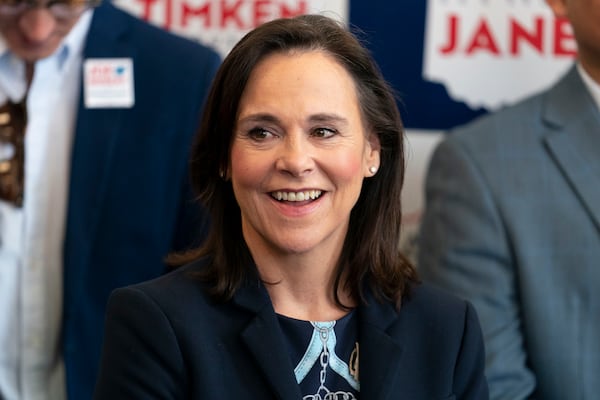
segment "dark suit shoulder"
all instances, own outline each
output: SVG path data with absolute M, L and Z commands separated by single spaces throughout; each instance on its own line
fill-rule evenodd
M 139 18 L 109 3 L 105 2 L 95 10 L 90 31 L 93 35 L 112 37 L 119 41 L 134 43 L 138 53 L 156 59 L 157 63 L 152 67 L 168 66 L 175 63 L 181 68 L 188 66 L 198 66 L 198 64 L 209 64 L 213 70 L 220 62 L 220 55 L 211 47 L 185 37 L 172 33 Z M 199 76 L 205 71 L 197 71 Z
M 209 299 L 206 288 L 206 284 L 201 281 L 197 273 L 203 268 L 204 263 L 203 259 L 199 261 L 185 265 L 159 277 L 143 282 L 131 285 L 123 289 L 127 289 L 141 292 L 155 301 L 160 304 L 171 304 L 176 307 L 182 304 L 186 303 L 186 299 L 197 301 L 208 301 Z
M 396 336 L 406 343 L 410 343 L 417 348 L 426 347 L 440 354 L 454 354 L 449 360 L 460 357 L 460 352 L 465 350 L 465 346 L 476 352 L 480 351 L 483 345 L 481 337 L 481 330 L 476 312 L 470 303 L 443 290 L 428 284 L 421 284 L 414 287 L 410 297 L 404 302 L 398 316 L 397 322 L 390 331 L 391 335 Z
M 413 286 L 409 296 L 403 303 L 400 312 L 400 316 L 405 318 L 411 322 L 422 321 L 429 327 L 436 326 L 445 330 L 455 325 L 458 330 L 461 331 L 468 313 L 471 306 L 466 301 L 432 285 L 425 283 Z
M 413 287 L 410 295 L 403 303 L 395 320 L 386 331 L 402 349 L 402 363 L 410 368 L 403 369 L 399 381 L 418 381 L 414 376 L 424 376 L 427 384 L 421 387 L 417 385 L 408 397 L 413 398 L 443 398 L 438 394 L 434 397 L 430 388 L 435 387 L 441 392 L 453 393 L 459 399 L 487 399 L 487 387 L 484 375 L 484 346 L 478 319 L 474 309 L 468 302 L 427 284 L 421 284 Z

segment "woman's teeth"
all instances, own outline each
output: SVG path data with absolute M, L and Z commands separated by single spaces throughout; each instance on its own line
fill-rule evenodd
M 298 202 L 305 201 L 310 199 L 312 200 L 316 199 L 321 196 L 322 192 L 319 190 L 308 190 L 310 191 L 294 192 L 284 192 L 280 191 L 272 192 L 271 196 L 279 201 L 285 201 Z

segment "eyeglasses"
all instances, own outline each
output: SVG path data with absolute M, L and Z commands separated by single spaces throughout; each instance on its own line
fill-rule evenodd
M 0 16 L 14 17 L 32 8 L 41 7 L 47 8 L 56 19 L 68 19 L 77 17 L 86 9 L 98 6 L 102 0 L 49 0 L 45 2 L 34 0 L 0 0 Z
M 27 117 L 25 99 L 18 103 L 8 102 L 0 107 L 0 198 L 15 205 L 17 207 L 21 207 L 23 202 L 24 180 L 24 142 Z

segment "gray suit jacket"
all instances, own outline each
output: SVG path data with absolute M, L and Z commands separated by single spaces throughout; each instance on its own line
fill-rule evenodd
M 424 280 L 433 282 L 471 301 L 480 316 L 487 352 L 487 374 L 492 399 L 540 398 L 545 400 L 597 399 L 600 389 L 600 113 L 574 66 L 557 84 L 547 91 L 494 114 L 486 116 L 452 133 L 437 148 L 432 158 L 426 184 L 426 212 L 421 230 L 419 268 Z

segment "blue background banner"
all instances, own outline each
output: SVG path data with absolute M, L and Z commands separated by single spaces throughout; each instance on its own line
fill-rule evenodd
M 483 108 L 472 110 L 465 103 L 453 101 L 442 84 L 428 82 L 422 79 L 425 29 L 427 2 L 422 0 L 404 0 L 395 2 L 350 0 L 350 23 L 364 31 L 367 44 L 386 78 L 397 92 L 401 101 L 399 105 L 406 128 L 433 130 L 441 130 L 465 123 L 473 118 L 486 112 Z

